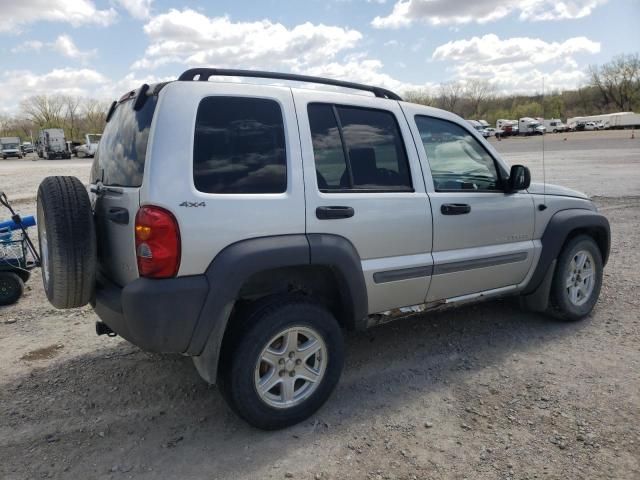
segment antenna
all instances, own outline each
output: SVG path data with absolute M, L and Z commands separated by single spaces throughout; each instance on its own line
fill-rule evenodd
M 540 211 L 546 209 L 546 177 L 545 154 L 545 138 L 546 131 L 543 131 L 542 136 L 542 158 L 543 180 L 543 203 L 539 207 Z M 546 118 L 545 103 L 545 88 L 544 81 L 545 79 L 543 75 L 542 80 L 542 99 L 543 115 L 543 119 Z

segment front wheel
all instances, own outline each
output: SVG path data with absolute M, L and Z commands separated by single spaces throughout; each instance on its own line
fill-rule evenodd
M 300 297 L 285 297 L 265 303 L 260 302 L 237 319 L 238 324 L 230 326 L 233 330 L 225 339 L 220 366 L 219 386 L 231 408 L 242 418 L 255 427 L 267 430 L 283 428 L 297 423 L 307 418 L 319 409 L 329 397 L 338 382 L 343 366 L 344 350 L 342 334 L 337 322 L 331 313 L 322 306 Z
M 561 319 L 571 321 L 582 319 L 592 311 L 598 299 L 602 283 L 603 271 L 602 256 L 598 246 L 592 237 L 585 235 L 581 235 L 572 239 L 565 247 L 559 256 L 551 291 L 551 303 L 554 314 Z

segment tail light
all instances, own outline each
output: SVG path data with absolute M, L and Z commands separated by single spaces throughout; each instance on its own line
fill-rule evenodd
M 135 228 L 135 241 L 138 271 L 140 276 L 150 278 L 165 278 L 174 277 L 178 272 L 181 256 L 181 244 L 179 228 L 175 217 L 168 211 L 162 208 L 154 206 L 142 206 L 136 215 Z

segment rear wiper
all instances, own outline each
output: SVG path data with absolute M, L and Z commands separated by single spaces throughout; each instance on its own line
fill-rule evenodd
M 90 191 L 97 195 L 101 195 L 107 192 L 111 193 L 122 194 L 124 190 L 117 185 L 109 186 L 104 186 L 101 182 L 97 182 L 95 185 L 90 187 Z

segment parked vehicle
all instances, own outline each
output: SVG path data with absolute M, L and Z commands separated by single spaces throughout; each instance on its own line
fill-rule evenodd
M 25 143 L 22 143 L 21 147 L 23 154 L 32 153 L 35 151 L 34 145 L 32 143 L 28 142 L 23 142 Z
M 584 125 L 584 130 L 591 131 L 600 130 L 604 129 L 604 127 L 601 123 L 597 122 L 585 122 Z
M 490 135 L 488 131 L 485 128 L 479 121 L 471 120 L 467 120 L 468 123 L 481 135 L 487 139 Z
M 518 121 L 514 120 L 503 119 L 499 119 L 496 123 L 496 127 L 498 130 L 502 130 L 504 136 L 518 135 L 519 131 L 518 126 Z
M 12 157 L 23 158 L 23 154 L 20 145 L 20 137 L 0 137 L 0 144 L 1 154 L 3 159 L 7 159 L 8 157 Z
M 37 149 L 38 157 L 46 159 L 69 159 L 71 154 L 67 147 L 64 130 L 60 128 L 41 129 L 38 138 Z
M 85 143 L 80 145 L 76 147 L 75 152 L 77 157 L 79 158 L 94 157 L 96 151 L 102 134 L 85 134 Z
M 546 132 L 546 128 L 537 120 L 533 118 L 529 117 L 524 117 L 519 119 L 519 135 L 534 135 L 543 134 Z
M 57 308 L 78 308 L 90 302 L 98 316 L 97 334 L 119 335 L 146 350 L 191 356 L 203 380 L 218 385 L 234 411 L 253 426 L 271 430 L 301 422 L 325 403 L 340 378 L 344 357 L 343 329 L 359 331 L 394 319 L 469 302 L 509 295 L 519 296 L 526 307 L 570 321 L 586 317 L 597 302 L 609 253 L 609 223 L 586 195 L 562 186 L 531 184 L 528 167 L 509 164 L 468 122 L 449 112 L 407 102 L 384 88 L 292 74 L 199 68 L 186 71 L 176 81 L 144 86 L 113 102 L 91 171 L 89 192 L 76 177 L 47 177 L 38 188 L 37 206 L 44 289 L 50 302 Z M 281 85 L 287 80 L 364 90 L 372 96 Z M 213 75 L 268 78 L 280 84 L 206 82 Z
M 610 128 L 614 129 L 635 128 L 640 128 L 640 115 L 633 112 L 616 112 L 618 113 L 604 114 L 569 118 L 567 123 L 572 124 L 576 124 L 579 122 L 600 122 L 605 129 Z
M 544 119 L 542 123 L 547 131 L 551 131 L 553 133 L 558 133 L 568 131 L 569 129 L 568 125 L 566 125 L 559 119 Z

